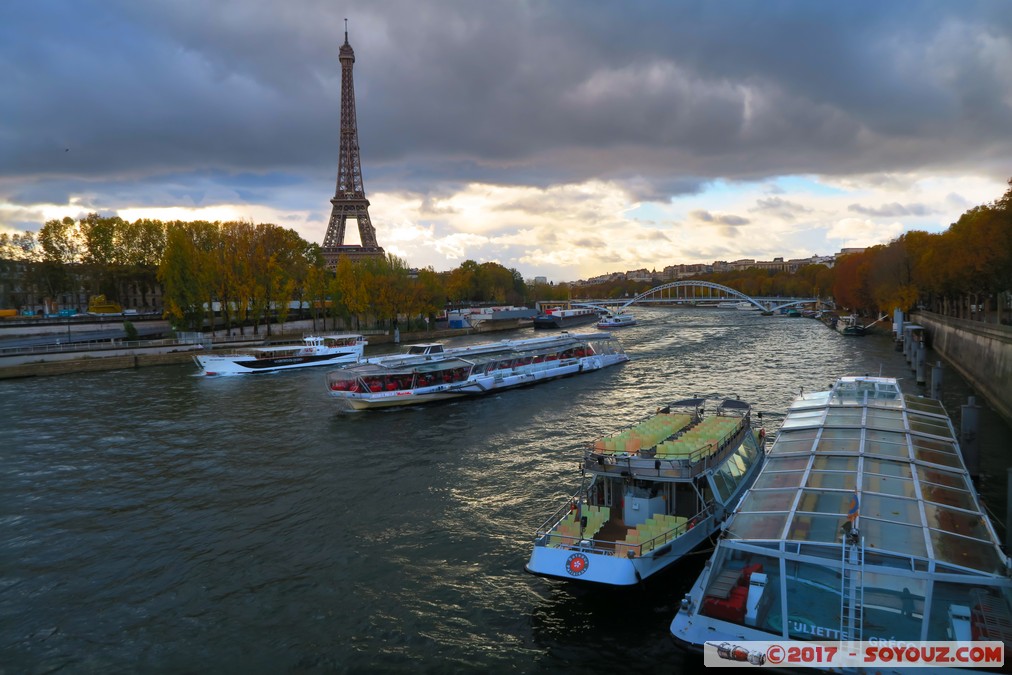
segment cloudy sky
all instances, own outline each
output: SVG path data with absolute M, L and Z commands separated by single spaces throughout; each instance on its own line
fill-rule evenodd
M 942 231 L 968 208 L 1000 198 L 1012 173 L 1012 11 L 1007 0 L 912 1 L 904 0 L 793 1 L 395 0 L 8 0 L 0 4 L 0 231 L 38 230 L 47 219 L 99 212 L 134 218 L 236 220 L 276 223 L 322 244 L 335 186 L 338 153 L 341 74 L 338 53 L 348 18 L 364 182 L 380 246 L 416 265 L 450 270 L 465 260 L 492 261 L 559 281 L 636 268 L 743 258 L 802 257 L 885 242 L 911 229 Z

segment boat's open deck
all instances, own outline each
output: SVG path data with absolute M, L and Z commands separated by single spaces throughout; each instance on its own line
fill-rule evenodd
M 705 418 L 693 425 L 693 416 L 688 414 L 660 413 L 631 428 L 596 441 L 593 446 L 594 453 L 606 456 L 640 456 L 648 458 L 698 460 L 705 454 L 712 454 L 716 449 L 739 431 L 745 422 L 740 416 L 713 416 Z
M 600 439 L 591 444 L 584 457 L 584 468 L 595 473 L 611 473 L 626 472 L 630 475 L 668 480 L 689 480 L 721 462 L 728 452 L 741 444 L 743 433 L 751 433 L 748 415 L 713 415 L 701 419 L 694 413 L 660 413 L 626 430 Z
M 574 510 L 564 517 L 548 535 L 547 546 L 552 547 L 563 547 L 576 546 L 582 541 L 591 541 L 595 549 L 602 552 L 627 557 L 638 557 L 674 539 L 692 526 L 692 518 L 657 513 L 639 526 L 629 526 L 623 523 L 619 513 L 612 514 L 612 510 L 606 506 L 584 505 L 580 511 Z M 581 534 L 579 514 L 587 517 L 587 524 Z

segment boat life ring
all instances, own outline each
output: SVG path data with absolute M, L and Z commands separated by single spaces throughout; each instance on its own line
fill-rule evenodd
M 579 553 L 575 553 L 569 556 L 565 564 L 566 571 L 572 576 L 574 577 L 583 575 L 589 567 L 589 560 L 586 555 Z

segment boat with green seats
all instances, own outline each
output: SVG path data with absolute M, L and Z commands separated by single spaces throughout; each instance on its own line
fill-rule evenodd
M 585 581 L 608 586 L 632 586 L 670 566 L 716 533 L 726 515 L 755 478 L 765 459 L 762 424 L 753 425 L 750 405 L 737 400 L 708 401 L 696 397 L 674 403 L 637 424 L 586 444 L 581 469 L 585 484 L 537 529 L 526 571 L 543 577 Z

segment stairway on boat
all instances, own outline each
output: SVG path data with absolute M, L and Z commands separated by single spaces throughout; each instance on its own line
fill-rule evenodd
M 685 531 L 689 519 L 684 517 L 665 514 L 655 514 L 643 523 L 628 530 L 624 539 L 615 542 L 615 555 L 630 557 L 640 556 L 672 540 Z
M 561 520 L 553 532 L 549 534 L 548 546 L 553 547 L 577 545 L 581 539 L 593 539 L 604 523 L 610 519 L 610 506 L 584 505 L 578 509 L 574 509 Z M 587 518 L 587 524 L 581 536 L 581 522 L 578 513 Z

